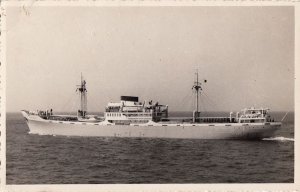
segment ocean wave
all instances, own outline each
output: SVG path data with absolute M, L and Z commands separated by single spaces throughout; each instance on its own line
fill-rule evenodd
M 263 138 L 263 140 L 272 141 L 290 141 L 294 142 L 296 140 L 293 138 L 279 137 L 271 137 L 269 138 Z

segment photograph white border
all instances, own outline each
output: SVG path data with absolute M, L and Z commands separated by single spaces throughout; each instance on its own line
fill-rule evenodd
M 228 0 L 218 1 L 220 0 L 194 1 L 136 1 L 132 0 L 120 1 L 115 0 L 109 1 L 54 1 L 7 1 L 1 2 L 0 12 L 1 16 L 1 21 L 0 25 L 1 29 L 0 54 L 1 58 L 0 59 L 1 63 L 0 70 L 1 75 L 0 90 L 1 97 L 0 101 L 1 119 L 1 167 L 0 165 L 1 173 L 1 180 L 0 191 L 300 191 L 299 178 L 299 164 L 300 160 L 299 155 L 299 132 L 297 128 L 300 122 L 298 109 L 300 105 L 299 94 L 300 82 L 299 78 L 300 58 L 300 37 L 299 39 L 300 31 L 300 7 L 299 5 L 300 1 L 293 1 L 275 0 L 271 1 L 257 0 Z M 294 150 L 295 154 L 294 183 L 288 184 L 279 184 L 275 183 L 265 184 L 184 184 L 83 184 L 35 185 L 6 185 L 6 102 L 6 43 L 6 8 L 11 6 L 23 7 L 29 11 L 31 6 L 294 6 L 295 10 L 295 97 L 295 133 Z

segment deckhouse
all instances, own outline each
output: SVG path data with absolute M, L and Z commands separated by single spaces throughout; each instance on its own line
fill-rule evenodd
M 168 106 L 166 105 L 160 105 L 157 101 L 154 105 L 152 101 L 146 102 L 147 101 L 142 102 L 139 102 L 139 98 L 138 97 L 130 96 L 121 96 L 121 101 L 117 103 L 110 102 L 106 107 L 104 117 L 105 115 L 105 119 L 112 123 L 128 124 L 133 123 L 146 123 L 150 120 L 155 121 L 159 121 L 163 118 L 168 118 Z

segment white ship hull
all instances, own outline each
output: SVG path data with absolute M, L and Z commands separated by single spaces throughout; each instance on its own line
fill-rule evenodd
M 272 137 L 275 131 L 279 129 L 281 125 L 281 122 L 259 123 L 204 123 L 196 123 L 192 124 L 188 123 L 156 123 L 151 121 L 145 124 L 117 125 L 105 121 L 96 123 L 94 122 L 83 122 L 61 121 L 46 120 L 41 118 L 38 116 L 32 116 L 23 111 L 22 113 L 26 120 L 31 134 L 50 135 L 75 136 L 106 137 L 134 137 L 157 138 L 166 138 L 189 139 L 258 139 Z

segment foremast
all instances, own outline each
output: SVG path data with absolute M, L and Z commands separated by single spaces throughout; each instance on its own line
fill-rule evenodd
M 79 91 L 80 97 L 80 106 L 77 114 L 79 118 L 80 117 L 84 118 L 86 116 L 87 110 L 87 95 L 86 82 L 83 78 L 81 73 L 81 84 L 76 86 L 79 87 L 75 90 L 78 91 Z

